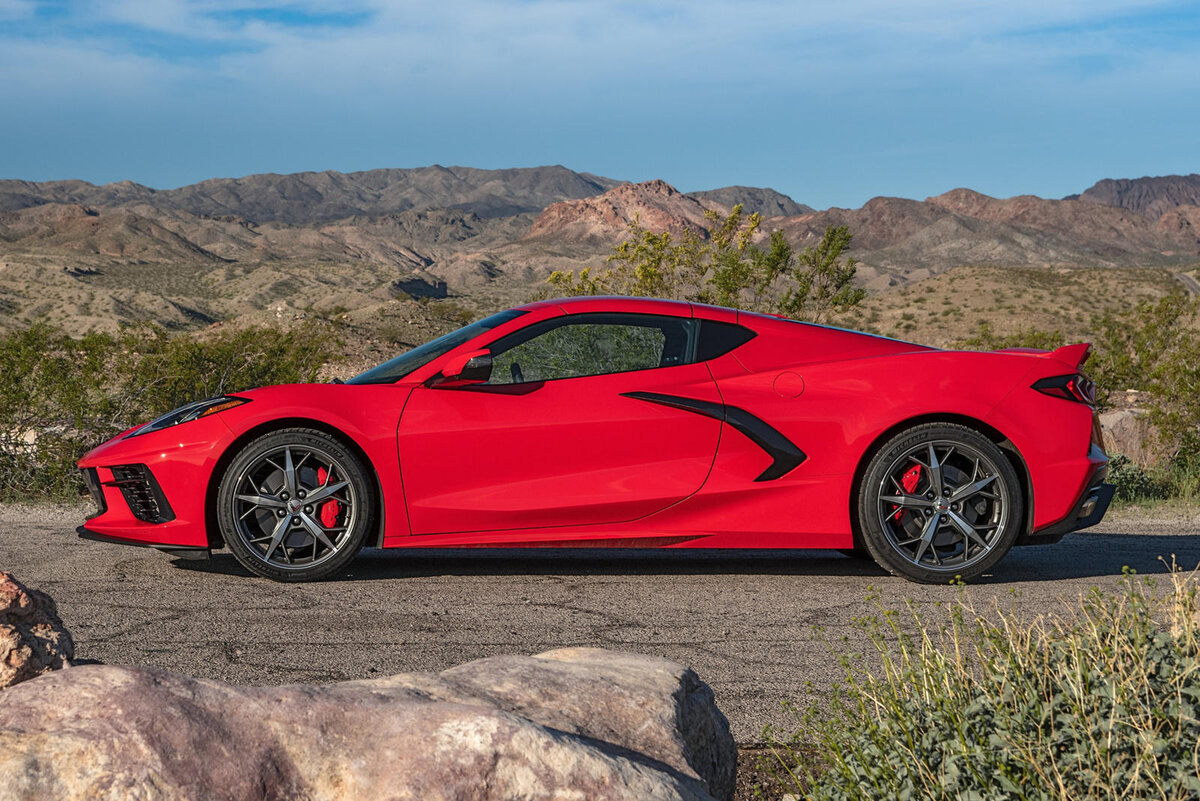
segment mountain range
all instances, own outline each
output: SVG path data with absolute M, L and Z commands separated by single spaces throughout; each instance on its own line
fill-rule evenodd
M 991 267 L 1183 267 L 1200 263 L 1200 175 L 1100 181 L 1080 194 L 1053 200 L 1029 195 L 1000 199 L 959 188 L 923 201 L 878 196 L 857 209 L 814 209 L 770 188 L 735 186 L 686 194 L 660 180 L 633 184 L 558 166 L 496 170 L 435 166 L 414 169 L 382 169 L 355 173 L 317 172 L 209 180 L 176 189 L 158 190 L 127 181 L 99 186 L 80 181 L 0 181 L 0 328 L 47 319 L 77 330 L 145 319 L 184 328 L 219 320 L 305 309 L 346 310 L 362 315 L 399 299 L 459 296 L 490 305 L 522 300 L 553 270 L 600 265 L 634 222 L 647 229 L 706 236 L 707 212 L 725 215 L 736 203 L 764 217 L 762 232 L 778 228 L 798 248 L 815 242 L 829 225 L 849 225 L 862 282 L 877 292 L 964 265 Z

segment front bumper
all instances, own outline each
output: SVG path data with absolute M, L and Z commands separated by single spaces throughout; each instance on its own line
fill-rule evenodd
M 217 415 L 137 437 L 118 436 L 85 455 L 78 463 L 98 511 L 84 522 L 87 533 L 105 541 L 181 550 L 207 550 L 214 545 L 207 531 L 207 493 L 218 458 L 233 437 L 230 430 Z
M 166 544 L 159 544 L 98 533 L 90 530 L 85 526 L 80 526 L 75 530 L 80 538 L 99 542 L 132 546 L 153 548 L 173 556 L 186 559 L 206 559 L 211 557 L 211 550 L 206 547 L 184 547 Z

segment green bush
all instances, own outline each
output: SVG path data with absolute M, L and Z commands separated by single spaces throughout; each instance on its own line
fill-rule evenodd
M 1178 462 L 1200 461 L 1200 301 L 1175 292 L 1157 302 L 1141 304 L 1132 315 L 1104 317 L 1097 321 L 1096 355 L 1087 367 L 1100 388 L 1114 391 L 1133 389 L 1144 391 L 1149 401 L 1150 417 L 1165 444 Z
M 1115 486 L 1114 501 L 1134 502 L 1167 498 L 1173 493 L 1170 481 L 1154 475 L 1122 454 L 1115 454 L 1110 457 L 1108 481 Z
M 203 339 L 171 336 L 160 328 L 142 327 L 125 330 L 114 342 L 123 357 L 117 366 L 118 391 L 136 401 L 137 406 L 157 415 L 194 400 L 264 385 L 315 381 L 321 367 L 334 355 L 336 340 L 327 330 L 317 325 L 311 324 L 288 330 L 260 327 L 224 329 Z
M 75 463 L 84 452 L 121 431 L 191 401 L 261 385 L 311 381 L 334 353 L 337 342 L 327 330 L 312 324 L 287 331 L 265 328 L 225 329 L 201 338 L 168 335 L 162 329 L 144 326 L 124 330 L 117 335 L 91 334 L 76 340 L 44 324 L 0 335 L 0 476 L 0 501 L 76 496 L 83 490 Z
M 706 236 L 690 230 L 675 238 L 669 231 L 657 232 L 644 229 L 636 219 L 630 226 L 628 237 L 614 248 L 605 270 L 556 271 L 547 279 L 548 289 L 538 295 L 615 295 L 671 298 L 781 315 L 819 323 L 859 305 L 866 293 L 854 284 L 858 261 L 844 256 L 853 238 L 847 226 L 828 226 L 819 243 L 796 252 L 780 230 L 771 232 L 765 249 L 753 243 L 763 218 L 757 212 L 745 218 L 742 205 L 735 205 L 728 217 L 711 210 L 704 212 L 709 225 Z
M 913 605 L 908 626 L 894 610 L 858 623 L 882 658 L 880 671 L 870 674 L 853 656 L 840 656 L 847 683 L 832 696 L 832 709 L 810 709 L 795 737 L 777 745 L 777 756 L 800 795 L 815 799 L 1179 799 L 1200 797 L 1200 630 L 1194 574 L 1172 573 L 1169 593 L 1157 593 L 1153 582 L 1128 575 L 1123 590 L 1112 596 L 1094 588 L 1062 614 L 1049 614 L 1033 622 L 998 610 L 985 618 L 961 595 L 937 625 Z M 816 746 L 819 758 L 805 757 L 805 746 Z
M 971 350 L 994 350 L 1020 347 L 1047 350 L 1054 350 L 1068 343 L 1060 331 L 1056 330 L 1052 332 L 1032 328 L 1020 330 L 1014 334 L 1003 335 L 996 333 L 987 320 L 977 321 L 976 334 L 957 343 L 958 347 Z
M 1092 320 L 1094 353 L 1084 369 L 1097 383 L 1099 408 L 1108 406 L 1111 393 L 1132 389 L 1140 391 L 1161 447 L 1170 457 L 1165 467 L 1147 472 L 1128 462 L 1115 460 L 1110 479 L 1117 484 L 1117 500 L 1138 502 L 1172 497 L 1190 501 L 1200 497 L 1200 301 L 1175 292 L 1156 302 L 1143 302 L 1133 311 L 1120 316 L 1109 315 Z M 1026 329 L 1010 335 L 999 335 L 983 320 L 974 336 L 959 341 L 959 347 L 988 350 L 1012 347 L 1030 347 L 1051 350 L 1067 343 L 1061 332 Z
M 89 447 L 88 431 L 97 431 L 110 436 L 121 417 L 117 400 L 107 391 L 107 370 L 114 362 L 114 339 L 94 334 L 75 341 L 43 324 L 11 333 L 0 338 L 0 499 L 25 500 L 44 495 L 62 496 L 76 491 L 79 480 L 72 461 Z

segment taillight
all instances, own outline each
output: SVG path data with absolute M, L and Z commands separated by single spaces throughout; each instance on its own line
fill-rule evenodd
M 1073 374 L 1043 378 L 1033 384 L 1032 388 L 1044 394 L 1082 403 L 1091 406 L 1095 406 L 1095 383 L 1081 374 Z

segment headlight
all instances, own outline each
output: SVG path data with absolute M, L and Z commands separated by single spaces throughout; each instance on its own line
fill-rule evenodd
M 219 396 L 186 405 L 165 414 L 132 432 L 128 437 L 132 437 L 165 429 L 183 423 L 209 416 L 240 405 L 251 399 L 231 396 Z

